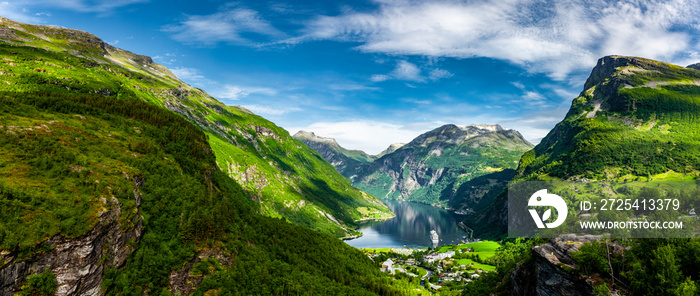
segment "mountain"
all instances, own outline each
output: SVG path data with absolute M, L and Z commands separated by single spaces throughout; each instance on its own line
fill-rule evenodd
M 700 137 L 697 131 L 700 106 L 700 71 L 642 58 L 618 56 L 608 56 L 600 59 L 584 86 L 584 90 L 573 102 L 566 116 L 534 149 L 523 156 L 518 169 L 518 177 L 522 179 L 548 179 L 571 180 L 583 178 L 598 180 L 691 180 L 697 177 L 700 169 L 700 160 L 697 155 L 700 147 Z
M 570 110 L 562 121 L 556 125 L 540 143 L 521 157 L 514 180 L 643 181 L 694 181 L 700 177 L 700 72 L 698 64 L 684 67 L 642 58 L 622 56 L 605 56 L 597 62 L 578 97 L 574 98 Z M 597 290 L 605 294 L 614 288 L 618 295 L 641 295 L 682 294 L 683 287 L 694 285 L 698 278 L 695 258 L 700 252 L 697 239 L 640 239 L 608 240 L 592 237 L 564 237 L 549 240 L 533 240 L 541 245 L 526 249 L 528 259 L 518 264 L 513 273 L 506 273 L 509 280 L 513 282 L 512 295 L 526 295 L 530 293 L 545 293 L 579 295 L 588 295 Z M 503 237 L 507 231 L 507 193 L 505 189 L 487 210 L 469 217 L 465 223 L 475 230 L 475 234 L 481 236 Z M 661 274 L 670 274 L 663 282 L 654 281 Z
M 216 157 L 218 167 L 241 185 L 251 198 L 258 202 L 260 212 L 271 217 L 283 217 L 292 222 L 339 237 L 357 236 L 356 221 L 392 217 L 390 210 L 378 199 L 354 188 L 314 151 L 293 138 L 283 129 L 241 107 L 226 106 L 202 90 L 190 86 L 181 81 L 163 66 L 155 63 L 149 57 L 138 55 L 110 46 L 95 36 L 85 32 L 48 26 L 34 26 L 2 19 L 0 37 L 8 44 L 18 47 L 28 47 L 36 50 L 25 49 L 27 58 L 17 60 L 17 54 L 8 50 L 4 52 L 4 80 L 3 91 L 67 91 L 103 94 L 117 99 L 123 96 L 134 96 L 176 112 L 203 130 Z
M 697 131 L 700 106 L 700 73 L 692 64 L 689 68 L 637 57 L 608 56 L 600 59 L 584 85 L 584 90 L 573 100 L 571 108 L 563 120 L 555 126 L 539 144 L 522 156 L 517 169 L 516 180 L 600 180 L 623 181 L 674 180 L 696 180 L 700 170 L 700 135 Z M 507 194 L 502 192 L 490 210 L 470 218 L 465 222 L 482 235 L 499 237 L 505 235 L 507 219 Z
M 312 149 L 318 152 L 321 156 L 335 167 L 338 172 L 350 179 L 355 175 L 361 172 L 363 167 L 375 160 L 377 157 L 369 155 L 362 151 L 358 150 L 349 150 L 342 147 L 337 143 L 335 139 L 322 137 L 316 135 L 312 132 L 302 131 L 298 131 L 293 137 L 303 142 Z
M 380 158 L 384 156 L 385 155 L 392 153 L 402 147 L 406 145 L 406 143 L 395 143 L 393 144 L 392 144 L 386 149 L 377 155 L 376 154 L 376 158 Z
M 494 177 L 483 181 L 483 185 L 501 183 L 494 180 L 501 180 L 504 170 L 514 169 L 520 156 L 532 147 L 517 131 L 505 129 L 498 125 L 470 125 L 464 126 L 446 125 L 420 135 L 410 142 L 372 162 L 352 181 L 355 186 L 376 196 L 435 204 L 458 208 L 465 207 L 469 209 L 477 206 L 482 196 L 465 194 L 472 189 L 472 185 L 463 186 L 474 178 L 490 175 Z M 510 178 L 506 171 L 506 179 Z
M 380 201 L 355 189 L 316 153 L 273 124 L 241 108 L 227 106 L 183 82 L 149 58 L 109 46 L 92 34 L 70 29 L 23 24 L 0 17 L 0 167 L 0 295 L 80 295 L 211 294 L 258 295 L 278 294 L 361 295 L 410 293 L 414 288 L 396 288 L 397 281 L 383 275 L 367 256 L 336 238 L 353 232 L 354 220 L 380 216 L 388 211 Z
M 533 147 L 517 131 L 506 129 L 498 125 L 470 125 L 464 126 L 446 125 L 421 135 L 407 144 L 400 143 L 391 145 L 388 149 L 376 156 L 371 156 L 359 151 L 351 151 L 341 147 L 334 139 L 320 137 L 308 132 L 300 132 L 295 135 L 333 164 L 339 172 L 352 181 L 353 185 L 369 193 L 380 197 L 415 201 L 469 211 L 477 211 L 486 207 L 514 175 L 517 161 L 523 153 Z

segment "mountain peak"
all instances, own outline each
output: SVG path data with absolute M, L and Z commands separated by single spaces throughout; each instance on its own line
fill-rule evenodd
M 617 72 L 622 70 L 621 67 L 633 67 L 645 70 L 653 71 L 655 70 L 665 72 L 664 69 L 668 68 L 669 64 L 649 59 L 637 57 L 627 56 L 611 55 L 600 58 L 591 73 L 584 86 L 584 91 L 585 91 L 609 78 L 614 76 Z
M 690 69 L 700 70 L 700 63 L 697 63 L 693 64 L 686 66 L 686 68 L 692 68 Z
M 90 59 L 99 64 L 107 64 L 114 63 L 127 68 L 136 68 L 139 72 L 150 76 L 156 79 L 166 78 L 171 83 L 183 86 L 183 82 L 165 67 L 154 62 L 151 57 L 137 54 L 109 45 L 96 35 L 83 31 L 55 26 L 26 24 L 0 17 L 0 41 L 13 45 L 28 46 L 43 49 L 52 48 L 56 51 L 63 52 L 80 57 Z
M 377 158 L 381 158 L 383 156 L 394 152 L 402 147 L 406 145 L 406 143 L 396 143 L 392 144 L 386 149 L 377 155 L 376 156 Z
M 471 128 L 476 128 L 484 130 L 492 131 L 493 132 L 504 131 L 508 130 L 497 124 L 469 124 L 471 125 L 461 126 L 457 126 L 460 128 L 464 130 Z
M 472 138 L 481 137 L 487 137 L 490 135 L 500 134 L 509 138 L 516 138 L 530 146 L 531 144 L 524 139 L 520 133 L 514 130 L 504 128 L 497 124 L 477 124 L 463 125 L 447 124 L 422 134 L 409 143 L 408 145 L 415 146 L 419 146 L 434 142 L 438 142 L 453 143 L 457 144 Z
M 317 142 L 324 143 L 336 146 L 340 146 L 334 138 L 321 137 L 312 132 L 301 130 L 299 131 L 293 135 L 293 137 L 301 140 L 305 140 Z

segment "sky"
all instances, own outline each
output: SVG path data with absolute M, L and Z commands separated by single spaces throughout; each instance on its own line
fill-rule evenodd
M 529 141 L 536 144 L 563 118 L 599 58 L 613 54 L 645 57 L 685 66 L 700 61 L 700 0 L 636 1 L 565 0 L 561 1 L 533 0 L 418 1 L 414 0 L 290 1 L 74 0 L 0 0 L 0 15 L 17 21 L 79 29 L 95 34 L 109 44 L 140 54 L 148 55 L 168 68 L 182 80 L 209 93 L 228 105 L 241 105 L 286 129 L 292 134 L 300 130 L 312 131 L 321 136 L 333 137 L 344 147 L 377 154 L 393 143 L 407 142 L 421 134 L 445 124 L 498 124 L 518 131 Z

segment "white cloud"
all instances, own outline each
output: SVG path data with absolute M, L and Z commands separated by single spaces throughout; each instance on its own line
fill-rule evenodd
M 211 45 L 220 42 L 226 42 L 236 44 L 255 46 L 260 44 L 242 36 L 243 34 L 252 33 L 268 38 L 281 38 L 284 34 L 272 26 L 270 22 L 262 18 L 257 11 L 244 8 L 229 8 L 223 11 L 208 15 L 195 15 L 187 16 L 185 20 L 181 21 L 179 25 L 171 25 L 163 27 L 163 31 L 170 32 L 175 40 L 185 43 Z
M 370 154 L 377 154 L 387 148 L 390 144 L 402 142 L 407 143 L 419 135 L 441 125 L 441 123 L 417 123 L 402 125 L 378 121 L 362 120 L 349 120 L 351 121 L 333 122 L 318 122 L 302 127 L 290 127 L 286 129 L 292 134 L 300 130 L 312 131 L 321 136 L 335 138 L 340 145 L 348 149 L 358 149 Z
M 669 61 L 683 60 L 698 49 L 697 37 L 700 20 L 700 0 L 643 1 L 639 0 L 615 1 L 594 0 L 538 1 L 531 0 L 431 1 L 377 1 L 378 9 L 368 12 L 349 11 L 338 16 L 319 16 L 308 23 L 303 36 L 294 40 L 330 40 L 360 42 L 358 49 L 367 52 L 376 52 L 397 55 L 416 55 L 434 57 L 452 57 L 461 58 L 484 57 L 504 60 L 524 67 L 532 72 L 547 73 L 551 78 L 563 80 L 573 71 L 591 68 L 599 57 L 612 54 L 633 55 Z
M 195 83 L 198 82 L 207 82 L 208 80 L 203 76 L 199 70 L 194 68 L 181 67 L 177 67 L 169 70 L 181 80 Z
M 117 8 L 134 4 L 147 2 L 150 0 L 90 0 L 86 1 L 82 0 L 46 0 L 42 1 L 33 1 L 42 3 L 45 5 L 58 7 L 81 12 L 107 12 Z
M 434 69 L 430 72 L 429 77 L 433 81 L 441 79 L 448 78 L 452 77 L 453 75 L 452 73 L 446 70 L 442 69 Z
M 354 83 L 333 83 L 328 85 L 328 88 L 333 90 L 350 91 L 372 90 L 377 90 L 380 89 L 376 87 L 372 87 L 360 84 Z
M 219 98 L 225 99 L 238 100 L 245 97 L 249 96 L 251 94 L 259 94 L 267 96 L 274 96 L 278 94 L 277 90 L 271 88 L 263 87 L 251 87 L 232 85 L 225 85 L 223 89 L 219 91 L 215 92 L 215 96 Z M 263 108 L 257 105 L 249 109 L 253 110 L 255 108 Z M 268 112 L 261 112 L 268 114 L 275 114 Z M 265 109 L 258 109 L 263 110 Z
M 51 8 L 57 8 L 80 12 L 93 12 L 105 14 L 111 12 L 115 9 L 122 7 L 140 3 L 145 3 L 150 0 L 30 0 L 16 0 L 12 1 L 14 8 L 20 8 L 19 10 L 15 9 L 12 13 L 6 13 L 1 7 L 4 2 L 0 2 L 0 12 L 4 16 L 18 21 L 27 22 L 31 20 L 23 19 L 22 15 L 27 13 L 27 8 L 38 7 L 42 9 Z M 50 17 L 52 14 L 45 12 L 38 12 L 33 15 L 40 16 L 45 16 Z M 22 13 L 18 15 L 19 11 Z
M 26 9 L 19 5 L 15 2 L 2 1 L 0 4 L 0 16 L 16 21 L 30 23 L 36 23 L 40 20 L 37 16 L 39 15 L 28 15 Z
M 546 98 L 541 94 L 537 92 L 531 91 L 527 91 L 520 97 L 523 99 L 530 102 L 541 102 L 546 100 Z
M 399 80 L 417 82 L 425 82 L 427 78 L 421 75 L 422 70 L 416 65 L 405 60 L 399 60 L 397 63 L 395 68 L 388 74 L 375 74 L 370 77 L 370 81 L 379 82 L 394 79 Z M 430 71 L 428 78 L 433 81 L 445 78 L 449 78 L 453 76 L 453 74 L 446 70 L 436 68 Z M 409 85 L 409 87 L 414 87 L 416 86 Z
M 417 82 L 424 81 L 424 78 L 420 75 L 421 71 L 416 65 L 406 61 L 398 61 L 396 68 L 391 72 L 391 76 L 396 79 L 402 80 L 415 81 Z
M 420 100 L 412 98 L 404 98 L 400 101 L 416 104 L 421 105 L 429 105 L 433 102 L 430 100 Z
M 381 74 L 374 74 L 376 75 L 372 75 L 370 79 L 371 81 L 378 82 L 389 80 L 391 78 L 387 75 Z
M 246 108 L 258 115 L 281 115 L 293 112 L 301 111 L 301 108 L 293 107 L 265 106 L 267 105 L 242 105 Z

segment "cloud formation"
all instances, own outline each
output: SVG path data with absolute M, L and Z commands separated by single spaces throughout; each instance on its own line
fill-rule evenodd
M 301 111 L 303 109 L 296 107 L 283 107 L 277 106 L 255 105 L 243 105 L 243 107 L 249 110 L 258 115 L 281 115 L 293 112 Z
M 350 11 L 337 16 L 320 16 L 308 22 L 303 37 L 295 38 L 291 42 L 302 40 L 331 40 L 362 43 L 357 49 L 367 52 L 400 55 L 465 58 L 484 57 L 505 60 L 534 72 L 546 73 L 554 79 L 564 79 L 572 71 L 590 68 L 599 57 L 612 54 L 633 55 L 672 62 L 685 60 L 700 49 L 697 38 L 700 16 L 700 0 L 641 1 L 637 0 L 615 1 L 591 0 L 540 1 L 532 0 L 421 1 L 415 0 L 375 0 L 378 9 L 367 12 Z
M 31 1 L 35 3 L 40 3 L 44 6 L 51 6 L 82 12 L 108 12 L 116 8 L 122 7 L 138 3 L 144 3 L 149 1 L 147 0 L 42 0 L 38 1 Z
M 27 22 L 36 22 L 39 20 L 32 17 L 29 13 L 28 8 L 38 7 L 42 9 L 51 8 L 58 8 L 66 10 L 81 12 L 93 12 L 107 14 L 118 8 L 140 3 L 145 3 L 150 0 L 30 0 L 15 0 L 11 1 L 0 2 L 0 12 L 4 16 L 18 21 Z M 34 16 L 50 16 L 50 14 L 45 12 L 36 12 Z
M 217 91 L 215 94 L 216 97 L 222 99 L 238 100 L 245 97 L 249 96 L 251 94 L 260 94 L 268 96 L 274 96 L 278 94 L 277 90 L 271 88 L 261 87 L 249 87 L 233 85 L 225 85 L 221 91 Z M 248 108 L 252 110 L 257 107 L 253 106 L 252 108 Z M 273 114 L 274 113 L 266 112 L 269 114 Z
M 356 119 L 358 120 L 353 120 L 338 122 L 318 122 L 302 127 L 291 127 L 287 128 L 291 135 L 300 130 L 312 131 L 321 136 L 335 138 L 342 147 L 349 149 L 359 149 L 371 154 L 377 154 L 387 148 L 390 144 L 402 142 L 406 143 L 427 130 L 424 125 L 402 125 L 377 121 Z M 432 123 L 428 125 L 437 127 L 441 124 Z M 381 138 L 381 142 L 376 140 Z
M 279 39 L 285 34 L 273 27 L 271 23 L 261 17 L 257 11 L 245 8 L 225 7 L 222 11 L 209 15 L 189 15 L 177 25 L 171 25 L 163 27 L 163 31 L 172 33 L 172 37 L 176 40 L 184 43 L 193 44 L 211 45 L 221 42 L 226 42 L 240 45 L 255 46 L 260 43 L 243 36 L 243 34 L 253 33 L 264 39 L 260 42 L 267 42 L 269 38 Z
M 181 80 L 194 84 L 210 83 L 213 82 L 203 76 L 200 70 L 195 68 L 181 67 L 171 68 L 170 71 Z
M 394 70 L 387 74 L 376 74 L 371 76 L 370 79 L 375 82 L 379 82 L 392 79 L 416 82 L 426 82 L 427 79 L 434 81 L 451 77 L 454 75 L 446 70 L 437 68 L 430 71 L 427 78 L 422 75 L 422 70 L 416 65 L 405 60 L 399 60 Z

